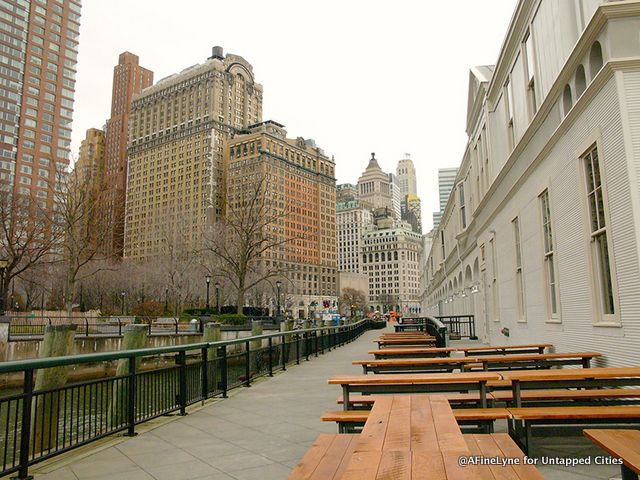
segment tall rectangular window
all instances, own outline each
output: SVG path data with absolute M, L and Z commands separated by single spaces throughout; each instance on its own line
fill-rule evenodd
M 526 70 L 525 74 L 529 111 L 530 117 L 534 116 L 537 110 L 537 107 L 535 91 L 535 55 L 533 41 L 531 34 L 528 32 L 525 37 L 524 44 L 525 66 Z
M 512 221 L 514 232 L 515 260 L 515 272 L 516 294 L 516 299 L 517 307 L 516 311 L 517 315 L 517 320 L 522 321 L 526 320 L 525 310 L 524 295 L 523 270 L 520 235 L 519 218 L 517 217 Z
M 602 186 L 597 147 L 595 145 L 582 157 L 585 169 L 587 186 L 587 196 L 590 218 L 590 234 L 593 275 L 596 287 L 596 295 L 599 313 L 605 318 L 615 315 L 615 307 L 610 258 L 608 248 L 608 232 L 605 214 L 605 203 Z
M 505 84 L 504 91 L 506 113 L 507 125 L 507 131 L 509 143 L 509 148 L 510 152 L 515 146 L 514 127 L 514 109 L 513 86 L 509 78 Z
M 498 322 L 500 317 L 499 312 L 499 297 L 498 293 L 497 270 L 497 257 L 494 238 L 490 239 L 490 247 L 492 258 L 492 277 L 491 281 L 492 297 L 492 306 L 493 320 Z
M 443 263 L 446 259 L 446 257 L 445 252 L 446 254 L 445 247 L 444 232 L 442 229 L 440 232 L 441 252 L 442 259 Z
M 547 314 L 549 319 L 558 319 L 558 296 L 557 279 L 555 265 L 553 237 L 551 219 L 551 214 L 548 190 L 545 190 L 540 196 L 540 201 L 542 216 L 543 238 L 543 255 L 545 278 L 546 296 Z
M 464 183 L 461 183 L 458 188 L 459 196 L 460 213 L 462 230 L 463 229 L 465 229 L 467 225 L 466 218 L 465 202 L 464 187 Z

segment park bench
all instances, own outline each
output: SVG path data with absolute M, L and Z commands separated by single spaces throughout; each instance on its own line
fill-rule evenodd
M 353 452 L 356 444 L 357 439 L 356 435 L 339 434 L 335 435 L 326 434 L 322 434 L 315 440 L 313 444 L 289 476 L 288 480 L 337 480 L 341 478 Z
M 531 390 L 521 391 L 520 395 L 522 406 L 559 406 L 580 405 L 582 406 L 603 404 L 612 405 L 635 404 L 640 403 L 640 388 L 597 388 L 593 389 L 553 389 Z M 500 390 L 498 391 L 492 391 L 488 396 L 496 402 L 504 402 L 510 407 L 513 403 L 513 392 L 510 390 Z
M 586 425 L 593 428 L 597 426 L 640 425 L 640 406 L 586 406 L 582 407 L 570 406 L 568 407 L 541 407 L 509 408 L 512 419 L 509 423 L 509 432 L 527 455 L 532 455 L 532 438 L 535 430 L 543 430 L 550 434 L 570 434 L 580 430 Z M 523 422 L 523 428 L 519 427 L 519 422 Z
M 593 358 L 601 357 L 603 355 L 598 352 L 563 352 L 561 353 L 512 354 L 504 355 L 493 355 L 469 356 L 463 357 L 474 360 L 464 365 L 464 370 L 472 371 L 477 370 L 482 370 L 489 371 L 493 370 L 530 369 L 547 369 L 552 367 L 576 365 L 585 368 L 590 368 L 590 363 Z
M 478 392 L 469 392 L 467 393 L 438 393 L 438 395 L 446 398 L 451 406 L 478 406 L 480 401 L 480 396 Z M 372 395 L 351 395 L 349 401 L 349 410 L 356 409 L 371 409 L 378 396 Z M 337 404 L 343 405 L 344 401 L 341 395 L 337 400 Z
M 493 432 L 493 428 L 495 420 L 512 418 L 509 412 L 506 408 L 465 408 L 463 409 L 454 409 L 453 414 L 459 426 L 470 427 L 466 431 L 489 433 Z M 322 415 L 321 420 L 327 422 L 337 422 L 339 433 L 344 433 L 353 432 L 364 426 L 369 416 L 369 411 L 360 409 L 361 410 L 344 410 L 330 411 L 326 412 Z
M 451 353 L 456 351 L 456 348 L 450 347 L 430 347 L 408 348 L 405 347 L 401 348 L 395 348 L 381 349 L 368 351 L 368 353 L 374 355 L 374 359 L 381 359 L 385 358 L 389 359 L 394 358 L 424 358 L 445 357 L 449 357 Z
M 503 458 L 506 462 L 512 464 L 506 466 L 498 465 L 487 465 L 479 467 L 484 479 L 489 480 L 493 479 L 508 480 L 543 480 L 543 477 L 534 465 L 525 465 L 523 452 L 518 447 L 516 443 L 506 433 L 493 433 L 491 434 L 465 434 L 464 438 L 470 451 L 472 456 L 488 458 Z
M 545 349 L 553 346 L 552 344 L 544 343 L 538 344 L 522 344 L 518 345 L 482 346 L 458 347 L 456 350 L 464 353 L 465 356 L 497 355 L 498 354 L 507 355 L 536 353 L 543 354 Z
M 345 411 L 349 408 L 349 395 L 354 392 L 365 394 L 396 393 L 412 393 L 459 392 L 478 391 L 480 396 L 480 407 L 487 407 L 486 388 L 487 381 L 496 380 L 501 378 L 497 372 L 456 372 L 454 373 L 412 374 L 366 375 L 342 375 L 329 378 L 328 384 L 341 385 Z
M 374 340 L 373 342 L 377 343 L 379 349 L 387 348 L 408 347 L 424 347 L 435 346 L 435 338 L 431 337 L 417 338 L 410 337 L 405 339 L 389 339 L 391 340 L 382 339 Z
M 457 358 L 449 357 L 438 357 L 436 358 L 402 358 L 375 360 L 357 360 L 352 362 L 352 364 L 362 366 L 364 375 L 370 372 L 378 374 L 385 373 L 420 373 L 449 372 L 462 369 L 466 364 L 474 362 L 475 359 L 468 357 L 461 357 Z
M 636 430 L 606 429 L 608 430 L 592 430 L 588 429 L 583 431 L 583 434 L 612 456 L 620 459 L 624 462 L 621 466 L 622 480 L 638 480 L 638 474 L 640 474 L 640 431 Z

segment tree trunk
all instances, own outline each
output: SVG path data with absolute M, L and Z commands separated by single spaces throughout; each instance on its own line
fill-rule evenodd
M 236 313 L 238 314 L 242 314 L 243 312 L 243 307 L 245 294 L 245 290 L 243 285 L 242 285 L 238 288 L 236 304 Z

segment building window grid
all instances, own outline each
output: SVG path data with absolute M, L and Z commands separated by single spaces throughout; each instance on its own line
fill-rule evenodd
M 547 189 L 540 196 L 540 201 L 542 213 L 543 241 L 544 251 L 544 269 L 546 278 L 545 282 L 547 302 L 547 312 L 549 319 L 558 319 L 558 289 L 556 277 L 553 238 L 551 219 L 551 213 L 549 201 L 549 194 Z
M 582 157 L 584 162 L 586 177 L 588 206 L 589 204 L 591 254 L 597 293 L 599 313 L 605 316 L 615 315 L 615 305 L 610 261 L 608 249 L 608 243 L 607 226 L 605 216 L 605 207 L 597 147 L 595 145 Z

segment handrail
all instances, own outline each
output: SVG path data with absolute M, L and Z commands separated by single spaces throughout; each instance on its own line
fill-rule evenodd
M 87 363 L 148 356 L 171 353 L 175 353 L 239 344 L 244 344 L 248 341 L 272 338 L 290 334 L 296 334 L 309 333 L 321 331 L 346 329 L 357 326 L 367 320 L 361 320 L 355 323 L 341 326 L 326 326 L 307 329 L 299 329 L 283 332 L 278 332 L 215 342 L 202 342 L 189 344 L 170 346 L 96 353 L 32 359 L 6 362 L 0 363 L 0 374 L 9 373 L 33 369 L 46 368 L 67 365 Z

